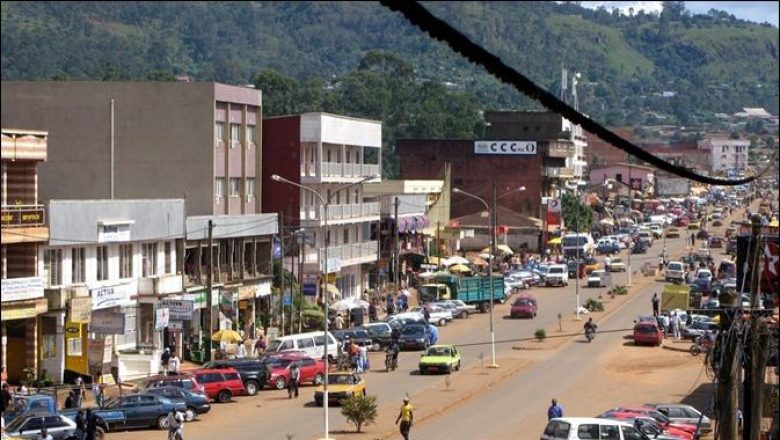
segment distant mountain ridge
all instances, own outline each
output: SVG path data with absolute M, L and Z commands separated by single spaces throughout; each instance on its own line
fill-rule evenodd
M 411 26 L 400 15 L 371 2 L 22 2 L 2 2 L 2 80 L 85 79 L 97 80 L 169 78 L 171 74 L 187 75 L 196 80 L 214 80 L 234 84 L 249 84 L 261 69 L 269 68 L 298 81 L 319 79 L 331 84 L 354 69 L 367 52 L 376 49 L 395 52 L 414 67 L 417 79 L 440 82 L 449 89 L 470 95 L 482 110 L 539 108 L 534 103 Z M 660 16 L 640 12 L 631 17 L 601 10 L 584 9 L 574 2 L 425 2 L 429 9 L 550 91 L 558 92 L 561 65 L 583 74 L 578 87 L 580 110 L 609 125 L 650 123 L 657 113 L 682 126 L 715 120 L 714 113 L 734 113 L 744 107 L 762 107 L 777 115 L 780 70 L 777 28 L 738 20 L 722 12 L 692 16 L 681 2 L 664 2 L 665 10 Z

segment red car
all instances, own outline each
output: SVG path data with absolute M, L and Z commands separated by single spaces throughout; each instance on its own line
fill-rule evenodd
M 245 387 L 237 370 L 233 368 L 228 368 L 212 369 L 205 368 L 194 370 L 193 374 L 205 388 L 205 392 L 208 397 L 220 403 L 225 403 L 230 401 L 233 395 L 240 395 L 246 393 Z
M 667 435 L 676 437 L 687 440 L 693 440 L 695 434 L 679 427 L 673 426 L 668 423 L 665 424 L 655 418 L 642 414 L 639 412 L 619 409 L 621 410 L 611 410 L 606 412 L 599 416 L 599 418 L 606 418 L 618 420 L 642 418 L 646 417 L 655 421 L 663 429 L 663 433 Z
M 142 389 L 151 388 L 170 387 L 170 386 L 182 388 L 194 392 L 202 394 L 206 393 L 204 385 L 200 383 L 193 375 L 186 373 L 182 373 L 175 375 L 157 375 L 148 377 L 140 387 Z
M 268 385 L 277 389 L 282 389 L 286 388 L 289 381 L 290 366 L 292 362 L 296 362 L 300 369 L 300 383 L 311 382 L 315 385 L 319 385 L 323 383 L 325 375 L 325 364 L 323 360 L 305 356 L 290 356 L 286 357 L 279 357 L 273 362 L 267 364 L 270 373 L 268 383 Z
M 675 222 L 675 226 L 680 227 L 687 227 L 689 223 L 689 220 L 685 217 L 678 217 Z
M 709 242 L 708 247 L 711 248 L 723 248 L 724 246 L 724 242 L 723 237 L 719 236 L 713 236 L 709 237 Z
M 635 345 L 647 344 L 655 346 L 661 346 L 663 339 L 663 331 L 656 322 L 646 321 L 640 321 L 635 324 L 633 332 L 633 338 Z
M 532 318 L 536 316 L 538 311 L 538 307 L 536 299 L 532 296 L 528 295 L 523 295 L 516 299 L 516 301 L 512 305 L 510 314 L 511 318 L 525 317 Z
M 639 414 L 644 416 L 651 417 L 657 421 L 665 429 L 672 429 L 688 433 L 692 437 L 698 428 L 692 424 L 672 422 L 666 415 L 652 408 L 641 406 L 637 406 L 635 407 L 621 407 L 613 408 L 612 411 L 629 413 L 634 414 Z

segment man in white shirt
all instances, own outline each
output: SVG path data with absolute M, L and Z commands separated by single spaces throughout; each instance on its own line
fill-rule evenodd
M 169 361 L 168 367 L 169 375 L 178 375 L 179 371 L 180 363 L 180 361 L 176 354 L 174 353 L 171 357 Z
M 680 340 L 680 318 L 677 314 L 676 312 L 672 312 L 672 315 L 670 320 L 672 329 L 673 335 L 676 340 Z

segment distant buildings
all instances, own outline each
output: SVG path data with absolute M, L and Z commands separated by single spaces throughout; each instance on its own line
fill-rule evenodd
M 699 141 L 698 145 L 700 149 L 705 150 L 709 152 L 709 166 L 712 173 L 726 173 L 730 171 L 739 172 L 744 172 L 748 165 L 748 152 L 750 145 L 750 141 L 746 140 L 725 138 L 719 138 L 711 136 Z

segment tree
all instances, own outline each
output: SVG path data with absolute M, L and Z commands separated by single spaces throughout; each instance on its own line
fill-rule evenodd
M 562 195 L 561 202 L 563 219 L 567 228 L 580 232 L 589 230 L 592 224 L 592 211 L 586 205 L 579 201 L 571 194 L 566 193 Z
M 295 80 L 283 75 L 272 69 L 267 68 L 260 71 L 255 77 L 253 82 L 256 88 L 263 91 L 264 116 L 275 116 L 295 113 L 294 108 L 295 104 L 293 99 L 299 84 Z
M 348 421 L 356 426 L 357 433 L 360 433 L 363 425 L 374 423 L 378 415 L 377 407 L 376 396 L 370 396 L 359 394 L 345 399 L 341 401 L 341 412 Z

